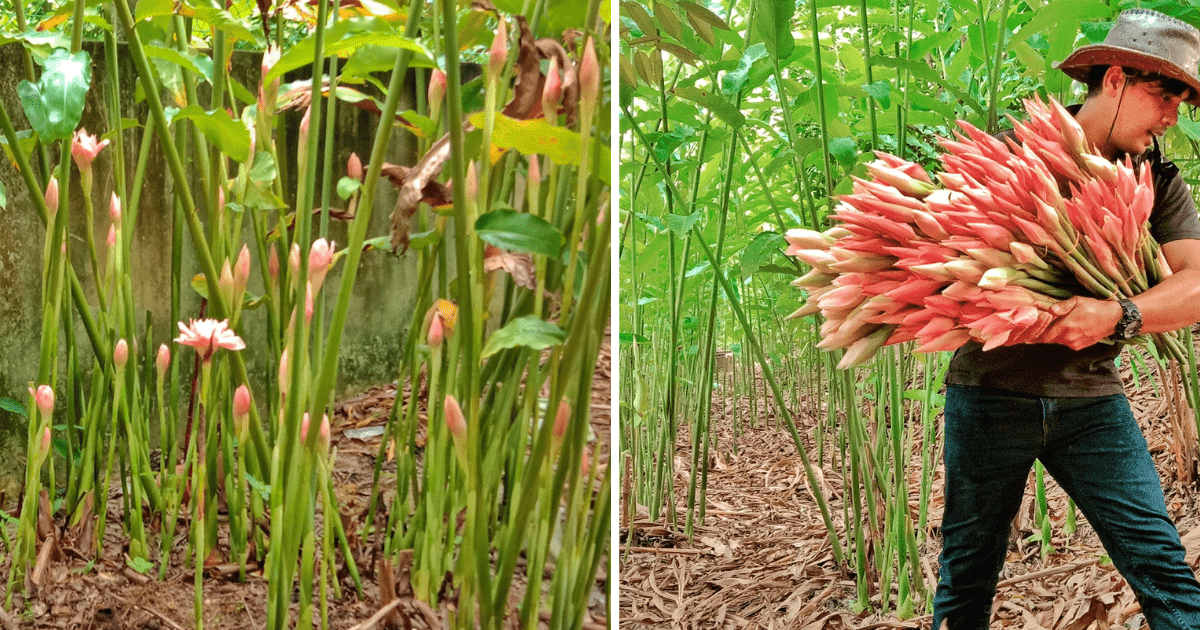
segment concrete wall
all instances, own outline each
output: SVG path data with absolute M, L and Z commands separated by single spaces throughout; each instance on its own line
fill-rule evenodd
M 0 327 L 0 396 L 25 401 L 25 387 L 36 377 L 40 350 L 42 253 L 45 231 L 35 213 L 23 180 L 12 164 L 1 164 L 0 176 L 8 195 L 8 205 L 0 217 Z M 338 391 L 344 393 L 395 379 L 398 353 L 415 297 L 416 257 L 411 253 L 401 258 L 375 251 L 364 253 L 342 345 Z M 131 274 L 140 326 L 148 311 L 153 323 L 152 347 L 169 342 L 177 330 L 170 318 L 170 278 L 172 207 L 169 170 L 156 139 L 152 146 L 133 237 Z M 342 175 L 351 150 L 368 160 L 379 117 L 342 104 L 339 108 L 334 157 L 334 183 Z M 91 304 L 95 304 L 95 290 L 84 237 L 86 226 L 77 172 L 71 179 L 71 260 Z M 0 82 L 0 102 L 18 130 L 29 128 L 15 90 L 23 75 L 19 44 L 0 47 Z M 87 131 L 98 135 L 108 132 L 104 78 L 106 61 L 102 45 L 88 42 L 85 47 L 93 59 L 93 80 L 82 122 Z M 266 316 L 262 309 L 243 314 L 247 366 L 254 382 L 271 377 L 265 350 Z M 94 165 L 95 239 L 102 252 L 109 221 L 106 210 L 113 185 L 113 145 L 105 149 Z M 148 107 L 134 102 L 136 73 L 127 54 L 120 54 L 118 60 L 122 86 L 122 117 L 148 122 Z M 368 238 L 388 234 L 390 213 L 397 194 L 384 177 L 379 185 Z M 258 54 L 235 53 L 232 72 L 251 92 L 256 90 L 260 64 Z M 406 132 L 393 133 L 389 162 L 413 164 L 414 138 Z M 124 138 L 130 185 L 142 132 L 141 128 L 126 131 Z M 0 449 L 9 453 L 5 438 L 18 428 L 23 442 L 23 427 L 16 416 L 0 410 Z M 198 317 L 200 297 L 185 285 L 181 318 Z M 184 283 L 199 272 L 185 226 Z M 341 263 L 322 291 L 331 310 L 341 276 Z M 333 221 L 330 234 L 341 248 L 347 241 L 347 224 Z M 85 366 L 93 362 L 82 325 L 75 326 Z M 287 113 L 288 136 L 293 144 L 301 112 Z M 256 254 L 250 292 L 262 294 Z M 248 217 L 243 228 L 244 240 L 254 241 Z M 280 152 L 294 159 L 294 146 Z M 330 204 L 339 208 L 343 203 L 334 195 Z M 294 181 L 286 188 L 294 194 Z

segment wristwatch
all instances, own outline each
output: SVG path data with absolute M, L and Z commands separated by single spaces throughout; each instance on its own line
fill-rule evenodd
M 1109 338 L 1118 341 L 1127 340 L 1137 335 L 1141 329 L 1142 325 L 1142 319 L 1140 311 L 1134 303 L 1127 299 L 1120 299 L 1119 302 L 1122 308 L 1122 314 L 1116 325 L 1114 333 Z

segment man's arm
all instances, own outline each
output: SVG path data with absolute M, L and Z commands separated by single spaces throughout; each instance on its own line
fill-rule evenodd
M 1143 322 L 1141 333 L 1166 332 L 1184 327 L 1200 321 L 1200 239 L 1180 239 L 1163 244 L 1162 252 L 1174 274 L 1147 291 L 1130 299 L 1141 312 Z M 1120 305 L 1114 300 L 1101 300 L 1076 296 L 1052 306 L 1049 311 L 1058 318 L 1037 341 L 1047 343 L 1059 343 L 1077 350 L 1090 346 L 1106 338 L 1113 333 L 1122 313 Z

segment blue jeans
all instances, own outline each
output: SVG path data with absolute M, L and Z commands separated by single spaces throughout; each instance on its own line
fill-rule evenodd
M 1152 629 L 1200 628 L 1200 585 L 1187 565 L 1179 534 L 1167 515 L 1162 489 L 1145 441 L 1123 395 L 1088 398 L 1044 398 L 980 387 L 948 386 L 945 411 L 945 512 L 941 530 L 944 538 L 938 587 L 935 595 L 933 628 L 937 630 L 944 619 L 951 630 L 988 628 L 1000 569 L 1004 565 L 1011 522 L 1019 509 L 1030 469 L 1036 458 L 1073 499 L 1094 529 L 1114 564 L 1132 588 Z

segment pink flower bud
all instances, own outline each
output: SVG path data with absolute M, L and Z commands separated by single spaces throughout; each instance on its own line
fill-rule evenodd
M 109 212 L 110 210 L 110 222 L 116 224 L 120 224 L 122 216 L 122 206 L 121 201 L 114 191 L 111 198 Z
M 293 244 L 289 254 L 289 260 L 288 260 L 290 272 L 294 276 L 298 274 L 300 267 L 300 250 L 298 242 Z
M 543 115 L 548 123 L 553 124 L 557 123 L 557 118 L 562 99 L 562 80 L 558 66 L 558 61 L 556 57 L 552 57 L 546 77 L 542 98 Z
M 445 332 L 444 328 L 443 319 L 440 314 L 435 312 L 430 322 L 429 331 L 427 337 L 427 343 L 432 348 L 440 347 L 444 339 Z
M 217 194 L 217 205 L 218 209 L 225 207 L 226 203 L 225 195 L 223 187 L 218 187 Z
M 158 350 L 156 361 L 156 366 L 157 372 L 160 378 L 164 377 L 170 365 L 170 361 L 171 357 L 169 348 L 166 344 L 162 344 Z
M 328 415 L 324 413 L 320 426 L 318 436 L 318 444 L 323 455 L 328 455 L 330 450 L 331 440 L 331 427 Z
M 51 428 L 48 426 L 43 428 L 38 446 L 39 450 L 38 453 L 39 457 L 44 457 L 49 453 L 52 441 L 52 437 Z
M 489 55 L 488 70 L 489 76 L 494 79 L 498 77 L 503 70 L 507 61 L 508 53 L 508 40 L 506 24 L 503 18 L 499 18 Z
M 279 378 L 279 384 L 281 393 L 286 396 L 290 383 L 290 366 L 288 350 L 285 348 L 281 353 L 278 372 Z
M 302 415 L 302 420 L 300 428 L 300 438 L 301 442 L 306 442 L 310 425 L 310 415 L 307 411 Z
M 245 291 L 249 280 L 251 262 L 248 247 L 244 244 L 240 251 L 235 265 L 234 274 L 234 285 L 236 294 L 239 296 Z
M 312 283 L 314 291 L 319 291 L 322 285 L 326 275 L 332 264 L 335 242 L 328 242 L 323 238 L 319 238 L 312 243 L 308 260 L 309 268 L 309 279 Z
M 248 425 L 249 415 L 252 403 L 250 393 L 246 385 L 242 384 L 235 391 L 233 399 L 233 412 L 235 428 L 240 442 L 244 442 L 246 436 L 248 432 Z
M 306 325 L 311 323 L 314 312 L 313 287 L 312 282 L 308 282 L 306 285 L 306 292 L 304 312 L 305 321 Z
M 252 401 L 248 387 L 244 384 L 238 387 L 235 391 L 233 401 L 233 410 L 235 417 L 249 415 Z
M 231 303 L 234 295 L 234 282 L 231 264 L 227 258 L 223 263 L 218 282 L 218 286 L 223 298 L 227 303 Z
M 589 450 L 585 447 L 581 453 L 580 474 L 585 477 L 589 474 L 590 468 L 590 457 Z
M 553 431 L 552 436 L 556 443 L 561 443 L 565 436 L 570 415 L 570 406 L 565 400 L 561 401 L 558 409 L 553 427 Z
M 347 175 L 352 178 L 362 182 L 364 178 L 363 167 L 360 159 L 358 155 L 352 152 L 349 157 L 347 165 Z
M 268 261 L 268 269 L 270 277 L 273 281 L 277 281 L 279 274 L 279 261 L 276 248 L 272 247 L 270 249 Z
M 458 402 L 453 395 L 446 395 L 444 403 L 444 413 L 447 426 L 451 434 L 457 440 L 465 439 L 467 432 L 467 424 L 460 406 Z
M 475 199 L 478 193 L 478 179 L 473 161 L 468 163 L 465 185 L 468 198 L 471 199 Z
M 527 179 L 531 187 L 532 186 L 539 186 L 542 181 L 542 176 L 540 172 L 540 161 L 536 155 L 529 157 L 529 163 L 527 173 Z
M 123 369 L 127 362 L 129 354 L 129 350 L 127 342 L 123 339 L 119 339 L 115 346 L 113 357 L 115 365 L 117 369 Z
M 600 74 L 593 40 L 590 36 L 584 47 L 583 57 L 581 61 L 578 76 L 580 87 L 580 99 L 582 105 L 595 107 L 599 92 Z
M 40 385 L 33 394 L 36 406 L 43 417 L 48 417 L 52 414 L 55 400 L 55 395 L 53 389 L 48 385 Z
M 258 104 L 267 112 L 273 112 L 275 107 L 281 80 L 281 78 L 276 78 L 269 85 L 265 85 L 260 82 Z M 263 54 L 261 67 L 262 71 L 260 78 L 266 76 L 277 63 L 281 56 L 281 49 L 270 44 Z
M 49 182 L 44 196 L 48 211 L 48 215 L 52 220 L 58 210 L 59 202 L 59 189 L 56 177 L 52 177 Z
M 110 224 L 109 230 L 106 239 L 106 245 L 110 248 L 114 247 L 116 243 L 117 238 L 117 233 L 115 225 Z M 64 245 L 64 255 L 65 253 L 65 243 Z
M 441 70 L 436 68 L 431 72 L 427 93 L 427 104 L 432 117 L 436 117 L 435 112 L 439 111 L 447 89 L 446 74 Z

